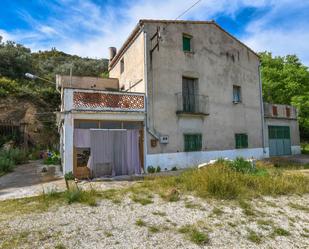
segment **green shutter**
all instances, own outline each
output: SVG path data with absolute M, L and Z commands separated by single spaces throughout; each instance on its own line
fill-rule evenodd
M 248 148 L 248 138 L 247 134 L 235 134 L 235 148 L 237 149 L 244 148 Z
M 202 135 L 200 134 L 185 134 L 184 137 L 184 149 L 186 152 L 195 151 L 200 151 L 202 148 Z
M 191 38 L 187 37 L 188 36 L 183 36 L 183 51 L 191 51 Z

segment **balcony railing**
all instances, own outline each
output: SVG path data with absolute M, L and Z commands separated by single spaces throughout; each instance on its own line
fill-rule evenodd
M 128 93 L 118 92 L 96 91 L 78 90 L 74 90 L 72 94 L 73 100 L 73 104 L 72 109 L 77 110 L 100 111 L 145 111 L 145 98 L 144 94 L 140 93 Z
M 208 96 L 195 94 L 188 94 L 178 93 L 176 94 L 177 100 L 177 109 L 176 113 L 179 114 L 188 114 L 205 115 L 209 115 L 209 100 Z

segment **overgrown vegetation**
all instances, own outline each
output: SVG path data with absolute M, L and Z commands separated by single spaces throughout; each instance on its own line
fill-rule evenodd
M 209 238 L 207 234 L 200 231 L 193 225 L 184 225 L 186 226 L 182 226 L 178 231 L 183 234 L 191 241 L 199 245 L 203 245 L 208 243 L 209 242 Z
M 61 162 L 60 153 L 58 152 L 49 152 L 47 157 L 48 158 L 44 159 L 44 164 L 49 165 L 59 165 Z
M 26 151 L 16 148 L 11 148 L 13 149 L 0 150 L 0 176 L 6 173 L 13 171 L 14 166 L 20 164 L 24 163 L 28 161 L 28 156 L 26 152 Z

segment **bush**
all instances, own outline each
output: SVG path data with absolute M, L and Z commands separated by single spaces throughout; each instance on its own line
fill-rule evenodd
M 13 169 L 15 165 L 25 163 L 28 161 L 27 154 L 24 150 L 21 150 L 17 148 L 16 149 L 2 150 L 0 152 L 0 172 L 4 173 L 11 172 Z
M 161 172 L 161 170 L 160 166 L 157 166 L 156 171 L 157 173 Z
M 153 166 L 149 166 L 147 169 L 147 172 L 150 173 L 155 173 L 156 171 L 156 170 Z
M 241 157 L 237 157 L 234 161 L 228 162 L 228 165 L 234 170 L 238 172 L 245 173 L 255 173 L 257 170 L 255 166 L 252 162 L 247 161 L 243 158 Z
M 59 165 L 61 163 L 60 154 L 57 152 L 50 152 L 49 154 L 48 152 L 48 157 L 44 160 L 44 164 L 49 165 Z
M 12 159 L 3 157 L 0 157 L 0 176 L 2 171 L 2 173 L 5 173 L 13 171 L 14 163 L 14 161 Z
M 67 173 L 64 175 L 65 180 L 74 180 L 75 178 L 72 172 L 71 171 Z

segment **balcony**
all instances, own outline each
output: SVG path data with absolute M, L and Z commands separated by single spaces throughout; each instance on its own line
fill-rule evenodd
M 112 111 L 121 112 L 145 112 L 145 95 L 142 93 L 132 93 L 109 91 L 92 90 L 74 89 L 65 89 L 65 105 L 64 111 L 68 111 L 72 110 L 77 111 L 87 111 L 114 112 Z
M 176 114 L 181 115 L 197 115 L 204 116 L 209 115 L 209 100 L 208 96 L 195 94 L 188 94 L 178 93 L 176 94 L 177 100 L 177 109 Z
M 264 102 L 264 117 L 268 118 L 285 119 L 297 119 L 297 111 L 295 107 L 288 105 L 275 104 L 267 103 Z

